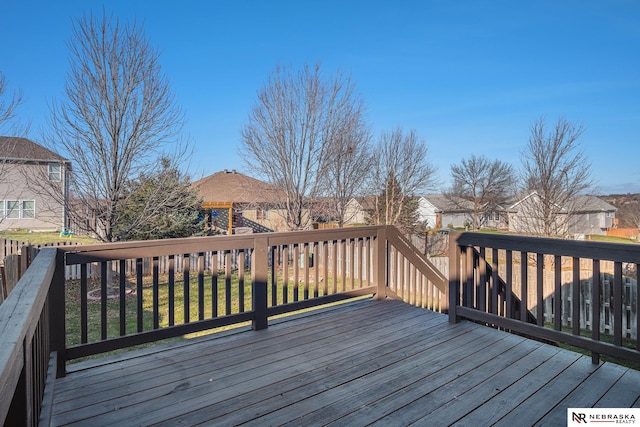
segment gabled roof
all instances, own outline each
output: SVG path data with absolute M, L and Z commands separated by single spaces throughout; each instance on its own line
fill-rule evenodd
M 453 197 L 443 194 L 428 194 L 421 197 L 430 203 L 440 212 L 466 212 L 473 211 L 474 207 L 472 202 L 468 200 L 457 197 Z
M 18 137 L 0 136 L 0 159 L 15 161 L 60 162 L 68 162 L 68 160 L 54 152 L 26 138 Z
M 196 188 L 200 197 L 206 202 L 231 203 L 272 203 L 277 201 L 277 188 L 268 183 L 261 181 L 238 172 L 234 170 L 225 170 L 210 175 L 192 183 L 192 187 Z
M 616 207 L 599 198 L 595 196 L 587 195 L 580 195 L 575 197 L 575 205 L 578 207 L 577 212 L 611 212 L 618 211 Z
M 589 195 L 577 195 L 572 198 L 570 205 L 572 205 L 571 209 L 567 206 L 557 206 L 564 212 L 572 211 L 575 213 L 600 212 L 613 212 L 618 211 L 616 207 L 595 196 Z M 518 206 L 527 200 L 534 197 L 539 197 L 537 192 L 533 191 L 511 205 L 508 210 L 513 212 L 517 211 Z

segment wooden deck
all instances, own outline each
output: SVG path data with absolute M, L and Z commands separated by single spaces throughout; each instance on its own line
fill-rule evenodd
M 608 363 L 593 366 L 589 357 L 465 321 L 451 325 L 446 316 L 396 301 L 361 300 L 303 315 L 274 321 L 267 330 L 253 331 L 245 329 L 162 345 L 121 355 L 70 365 L 68 375 L 56 382 L 52 419 L 54 425 L 221 425 L 344 425 L 471 425 L 566 425 L 567 407 L 640 407 L 640 372 Z

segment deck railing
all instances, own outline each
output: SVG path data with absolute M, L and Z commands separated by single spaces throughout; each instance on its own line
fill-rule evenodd
M 640 328 L 640 302 L 637 283 L 640 260 L 640 246 L 636 245 L 472 233 L 451 233 L 449 263 L 450 293 L 450 320 L 455 322 L 462 317 L 538 338 L 567 344 L 591 351 L 594 364 L 598 363 L 600 354 L 636 362 L 640 361 L 640 341 L 636 333 Z
M 58 361 L 55 355 L 64 350 L 64 329 L 59 327 L 64 321 L 64 310 L 57 309 L 64 306 L 64 277 L 61 273 L 62 258 L 56 249 L 44 249 L 33 261 L 7 299 L 0 307 L 0 422 L 4 425 L 23 425 L 36 426 L 44 410 L 51 407 L 46 403 L 50 400 L 45 396 L 45 385 L 55 374 Z
M 410 304 L 450 313 L 452 322 L 462 317 L 537 337 L 572 344 L 599 353 L 635 360 L 640 355 L 636 337 L 632 348 L 625 347 L 628 331 L 622 322 L 638 311 L 637 288 L 627 296 L 621 291 L 628 262 L 638 269 L 639 252 L 636 246 L 602 244 L 468 233 L 451 236 L 450 279 L 444 276 L 393 227 L 381 226 L 296 232 L 192 238 L 43 249 L 0 308 L 0 423 L 46 421 L 48 410 L 47 371 L 63 377 L 68 360 L 228 325 L 245 323 L 256 329 L 267 328 L 269 317 L 354 297 L 373 295 L 376 299 L 397 298 Z M 597 286 L 591 286 L 587 321 L 563 311 L 562 294 L 580 295 L 589 275 Z M 585 327 L 601 324 L 600 313 L 604 307 L 611 312 L 612 344 L 602 342 L 600 328 L 592 328 L 589 338 L 580 334 Z M 69 266 L 79 266 L 81 279 L 64 281 L 64 270 Z M 581 310 L 576 297 L 570 301 L 575 314 Z M 602 259 L 611 260 L 611 281 L 604 276 L 609 267 Z M 570 272 L 571 281 L 563 280 L 564 269 Z M 579 267 L 589 260 L 590 273 Z M 91 270 L 100 271 L 97 279 L 87 274 Z M 129 274 L 127 264 L 135 264 L 134 274 Z M 562 331 L 568 320 L 572 332 Z
M 65 257 L 65 266 L 80 265 L 81 279 L 67 286 L 67 304 L 77 304 L 78 308 L 66 311 L 79 314 L 68 318 L 66 359 L 74 359 L 125 347 L 243 322 L 251 322 L 255 329 L 266 328 L 268 317 L 359 296 L 376 294 L 377 298 L 389 297 L 402 299 L 410 303 L 438 310 L 447 310 L 447 280 L 392 227 L 359 227 L 355 228 L 210 237 L 83 246 L 68 250 Z M 92 269 L 101 271 L 99 280 L 92 280 L 86 272 Z M 134 275 L 123 274 L 131 262 L 137 265 Z M 160 273 L 160 264 L 168 265 L 166 276 Z M 144 275 L 151 264 L 151 275 Z

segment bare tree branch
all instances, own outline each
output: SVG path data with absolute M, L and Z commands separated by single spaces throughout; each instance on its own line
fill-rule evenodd
M 398 225 L 404 228 L 411 227 L 415 224 L 408 224 L 401 220 L 403 214 L 407 214 L 407 207 L 414 197 L 424 193 L 436 185 L 435 173 L 437 168 L 429 161 L 427 145 L 419 138 L 414 130 L 405 133 L 400 127 L 390 132 L 384 132 L 381 136 L 374 155 L 376 160 L 373 173 L 373 178 L 375 185 L 382 192 L 375 197 L 375 205 L 372 220 L 373 224 L 387 224 Z
M 579 138 L 584 132 L 584 127 L 568 122 L 565 118 L 559 118 L 552 129 L 548 129 L 545 119 L 539 118 L 531 127 L 531 135 L 527 146 L 521 155 L 523 171 L 523 191 L 529 194 L 527 201 L 520 204 L 522 214 L 518 216 L 524 232 L 545 236 L 565 235 L 571 216 L 580 208 L 577 196 L 586 192 L 593 187 L 589 162 L 579 150 Z
M 97 217 L 91 229 L 100 238 L 110 242 L 114 237 L 113 228 L 121 220 L 117 206 L 124 194 L 125 184 L 132 179 L 157 168 L 161 157 L 172 157 L 174 161 L 188 154 L 187 144 L 179 139 L 184 121 L 182 112 L 176 105 L 168 80 L 161 72 L 158 52 L 153 49 L 145 37 L 142 27 L 135 24 L 121 24 L 118 19 L 105 16 L 98 18 L 90 14 L 75 20 L 72 36 L 68 44 L 70 51 L 70 67 L 66 78 L 65 97 L 63 101 L 51 104 L 50 135 L 47 139 L 73 162 L 74 169 L 72 191 L 81 221 L 89 211 Z M 164 152 L 170 147 L 176 151 L 170 154 Z
M 480 228 L 486 215 L 503 206 L 514 193 L 515 172 L 512 166 L 499 160 L 491 161 L 485 157 L 472 155 L 470 158 L 462 160 L 460 165 L 451 165 L 452 188 L 448 191 L 447 195 L 451 202 L 455 203 L 459 200 L 470 201 L 473 205 L 473 230 Z
M 287 215 L 286 221 L 293 230 L 307 228 L 312 220 L 309 214 L 310 201 L 322 194 L 323 190 L 328 193 L 326 180 L 330 170 L 334 179 L 337 173 L 331 162 L 330 153 L 335 154 L 338 146 L 346 144 L 359 144 L 358 139 L 367 139 L 362 117 L 363 108 L 362 101 L 354 94 L 354 85 L 348 77 L 338 71 L 332 78 L 324 78 L 320 71 L 320 64 L 313 66 L 305 65 L 300 71 L 278 66 L 258 94 L 258 101 L 251 112 L 247 124 L 243 127 L 241 154 L 256 173 L 282 190 L 281 197 L 273 202 Z

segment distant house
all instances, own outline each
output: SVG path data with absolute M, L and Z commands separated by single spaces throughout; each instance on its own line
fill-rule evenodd
M 69 222 L 67 209 L 69 197 L 69 178 L 72 163 L 61 156 L 26 138 L 0 136 L 0 229 L 27 229 L 32 231 L 61 230 L 67 227 Z
M 453 199 L 443 194 L 430 194 L 419 197 L 418 202 L 418 220 L 433 229 L 446 228 L 461 228 L 469 226 L 473 221 L 473 204 L 466 200 L 458 198 Z
M 617 208 L 601 199 L 595 196 L 587 195 L 581 195 L 573 198 L 564 206 L 555 206 L 556 220 L 552 225 L 552 234 L 562 236 L 599 235 L 606 235 L 607 231 L 614 226 Z M 520 233 L 531 233 L 541 229 L 541 220 L 537 218 L 537 214 L 540 210 L 540 197 L 535 191 L 521 198 L 510 206 L 507 210 L 508 217 L 509 231 Z
M 374 201 L 375 197 L 371 196 L 360 198 L 351 198 L 347 204 L 345 211 L 344 225 L 357 225 L 366 224 L 369 219 L 369 213 L 374 207 Z
M 279 231 L 288 230 L 286 214 L 278 208 L 278 189 L 271 185 L 233 170 L 222 170 L 192 183 L 198 194 L 204 201 L 203 206 L 207 213 L 206 223 L 209 228 L 228 233 Z

